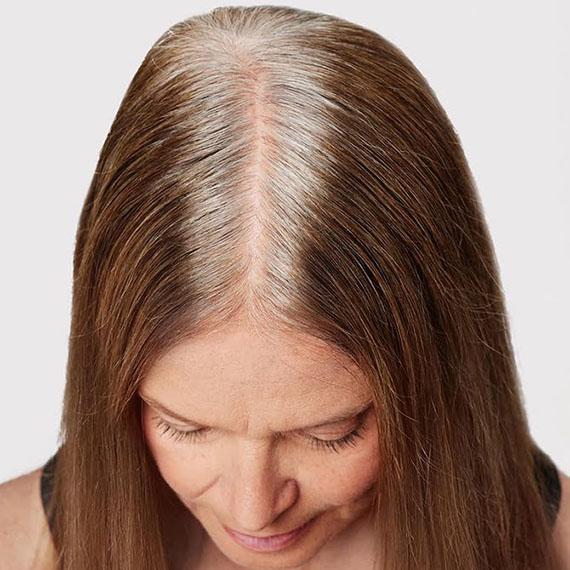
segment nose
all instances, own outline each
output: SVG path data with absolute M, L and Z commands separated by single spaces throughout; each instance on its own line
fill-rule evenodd
M 267 527 L 281 514 L 291 507 L 296 502 L 299 492 L 298 485 L 295 480 L 281 473 L 275 457 L 275 449 L 270 441 L 256 440 L 241 440 L 233 448 L 230 467 L 227 471 L 227 482 L 230 492 L 229 503 L 235 526 L 233 528 L 239 532 L 255 534 Z

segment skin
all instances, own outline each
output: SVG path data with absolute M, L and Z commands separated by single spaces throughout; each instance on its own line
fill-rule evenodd
M 372 401 L 370 388 L 355 366 L 318 339 L 303 334 L 279 333 L 261 336 L 254 329 L 242 325 L 229 328 L 182 343 L 156 362 L 139 387 L 144 437 L 163 478 L 186 508 L 193 539 L 179 538 L 181 553 L 179 567 L 229 569 L 296 569 L 300 570 L 371 569 L 373 565 L 374 540 L 372 531 L 371 506 L 379 466 L 376 421 L 372 404 L 362 415 L 318 427 L 312 427 Z M 276 552 L 253 552 L 232 539 L 222 525 L 248 535 L 267 536 L 289 532 L 316 516 L 305 535 L 288 547 Z M 361 437 L 337 451 L 311 446 L 310 437 L 333 441 L 346 435 L 361 424 Z M 206 432 L 195 441 L 179 440 L 156 422 L 161 421 L 186 432 L 206 427 Z M 193 421 L 187 425 L 157 408 L 157 403 Z

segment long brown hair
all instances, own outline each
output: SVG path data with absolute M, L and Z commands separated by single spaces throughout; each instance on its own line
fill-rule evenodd
M 551 553 L 551 529 L 533 470 L 535 447 L 524 410 L 497 263 L 478 193 L 455 130 L 426 80 L 398 48 L 375 32 L 333 16 L 285 6 L 222 7 L 175 24 L 156 41 L 132 79 L 104 143 L 80 218 L 74 254 L 72 317 L 59 453 L 53 494 L 54 538 L 60 570 L 166 570 L 169 566 L 164 527 L 159 511 L 162 482 L 143 439 L 137 387 L 155 359 L 179 342 L 243 316 L 262 327 L 278 327 L 310 333 L 347 354 L 366 374 L 373 391 L 382 466 L 373 507 L 383 570 L 523 570 L 556 568 Z

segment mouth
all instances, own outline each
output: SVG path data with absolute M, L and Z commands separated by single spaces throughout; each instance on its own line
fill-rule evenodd
M 258 537 L 241 533 L 229 528 L 224 525 L 226 532 L 237 542 L 250 550 L 261 552 L 268 552 L 280 550 L 290 545 L 304 535 L 312 524 L 316 517 L 315 517 L 301 526 L 287 533 L 274 535 L 266 537 Z

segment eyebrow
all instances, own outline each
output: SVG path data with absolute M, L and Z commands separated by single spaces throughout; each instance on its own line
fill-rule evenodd
M 323 427 L 359 416 L 365 413 L 373 404 L 372 399 L 363 404 L 340 413 L 317 424 L 313 424 L 299 427 L 292 430 L 286 430 L 279 433 L 285 433 L 288 431 L 295 431 Z M 150 406 L 166 414 L 182 423 L 196 427 L 206 427 L 205 425 L 188 418 L 169 409 L 165 406 L 154 399 L 139 392 L 139 397 Z

